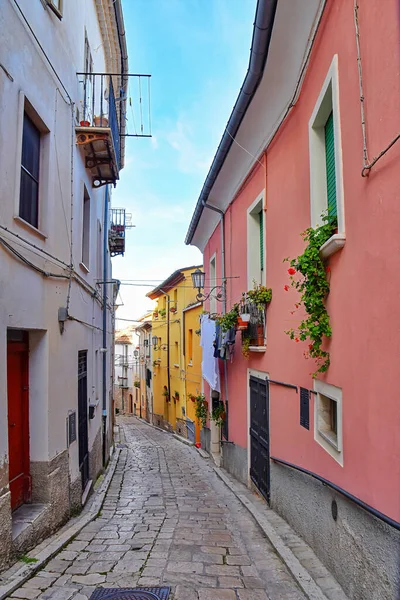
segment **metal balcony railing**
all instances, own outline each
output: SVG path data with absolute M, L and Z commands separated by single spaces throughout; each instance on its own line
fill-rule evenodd
M 78 73 L 79 97 L 77 112 L 77 122 L 78 144 L 84 145 L 87 152 L 86 167 L 92 170 L 94 175 L 97 175 L 96 180 L 103 183 L 115 182 L 118 178 L 121 165 L 121 116 L 117 110 L 117 103 L 124 99 L 115 97 L 113 79 L 115 83 L 119 79 L 108 74 L 94 73 Z
M 250 313 L 250 319 L 247 331 L 246 332 L 246 337 L 250 338 L 250 346 L 265 346 L 265 335 L 266 315 L 265 310 L 261 310 L 253 303 L 247 300 L 245 304 L 245 312 Z

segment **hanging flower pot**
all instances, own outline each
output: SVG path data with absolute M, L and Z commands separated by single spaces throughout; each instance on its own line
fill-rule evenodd
M 171 307 L 170 310 L 171 313 L 176 313 L 177 311 L 178 310 L 174 307 Z
M 242 316 L 239 316 L 237 322 L 237 329 L 242 330 L 246 330 L 248 327 L 249 322 L 242 319 Z

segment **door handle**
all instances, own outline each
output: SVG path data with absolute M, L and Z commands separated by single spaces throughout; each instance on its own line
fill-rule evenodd
M 16 423 L 12 423 L 8 426 L 11 427 L 15 427 L 16 425 Z

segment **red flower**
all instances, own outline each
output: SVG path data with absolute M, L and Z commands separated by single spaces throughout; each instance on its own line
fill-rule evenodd
M 288 291 L 289 290 L 289 286 L 287 285 L 285 285 L 284 288 L 285 291 Z
M 328 274 L 331 270 L 332 269 L 328 266 L 326 269 L 326 271 Z
M 296 270 L 292 267 L 291 266 L 288 270 L 289 275 L 294 275 L 296 274 Z
M 300 342 L 300 339 L 296 337 L 295 340 L 296 343 Z
M 312 350 L 313 349 L 313 345 L 311 344 L 309 344 L 309 349 Z

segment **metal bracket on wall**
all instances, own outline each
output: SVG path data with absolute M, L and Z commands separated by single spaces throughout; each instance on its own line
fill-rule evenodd
M 296 385 L 269 379 L 270 378 L 266 378 L 266 380 L 269 384 L 270 383 L 283 386 L 289 388 L 294 389 L 298 394 L 298 388 Z

